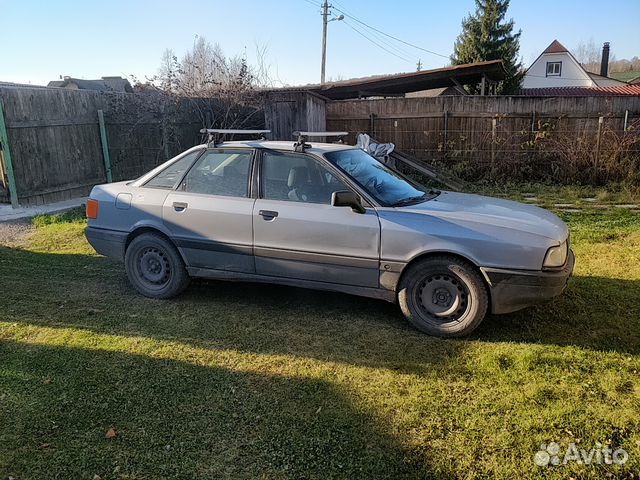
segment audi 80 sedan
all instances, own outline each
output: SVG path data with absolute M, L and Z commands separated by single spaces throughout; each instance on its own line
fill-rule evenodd
M 130 285 L 147 297 L 166 299 L 182 293 L 192 277 L 272 283 L 342 292 L 396 302 L 409 322 L 425 333 L 445 337 L 466 335 L 476 328 L 488 312 L 499 314 L 512 312 L 562 293 L 575 265 L 567 226 L 554 214 L 534 206 L 472 194 L 428 190 L 356 147 L 331 143 L 299 143 L 261 140 L 255 141 L 212 142 L 191 148 L 135 180 L 94 186 L 86 205 L 88 224 L 85 236 L 98 253 L 123 260 Z

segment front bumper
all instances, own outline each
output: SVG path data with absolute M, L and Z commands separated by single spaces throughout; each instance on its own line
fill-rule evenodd
M 85 230 L 85 235 L 88 241 L 95 250 L 98 253 L 105 256 L 119 259 L 123 259 L 127 234 L 127 232 L 123 232 L 112 230 L 98 228 L 89 226 Z
M 555 297 L 561 294 L 564 290 L 573 271 L 575 263 L 575 256 L 570 249 L 566 265 L 561 271 L 530 271 L 481 268 L 484 275 L 490 286 L 491 302 L 491 312 L 495 314 L 509 313 Z

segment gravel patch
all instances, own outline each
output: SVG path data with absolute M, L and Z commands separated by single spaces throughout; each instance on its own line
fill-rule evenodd
M 24 246 L 26 240 L 33 229 L 33 227 L 29 219 L 21 219 L 19 220 L 9 221 L 0 223 L 0 246 L 10 247 L 11 248 Z

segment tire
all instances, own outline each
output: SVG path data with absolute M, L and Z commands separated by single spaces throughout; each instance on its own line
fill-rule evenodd
M 489 299 L 485 283 L 474 265 L 456 257 L 442 255 L 424 259 L 410 266 L 401 278 L 398 294 L 399 305 L 407 320 L 418 329 L 428 334 L 441 337 L 457 337 L 470 334 L 483 320 L 488 309 Z
M 190 279 L 181 256 L 173 244 L 161 236 L 151 233 L 144 233 L 133 239 L 125 253 L 125 269 L 130 283 L 138 292 L 147 297 L 159 299 L 165 299 L 173 297 L 179 294 L 188 286 Z

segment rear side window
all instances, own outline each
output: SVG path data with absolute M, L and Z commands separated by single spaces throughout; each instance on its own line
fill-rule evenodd
M 159 173 L 145 184 L 145 186 L 160 188 L 174 188 L 184 175 L 184 174 L 189 168 L 193 162 L 203 151 L 199 150 L 186 155 L 169 166 Z
M 213 195 L 237 197 L 248 197 L 248 188 L 252 157 L 252 151 L 237 151 L 222 150 L 218 151 L 210 151 L 202 155 L 187 175 L 183 183 L 183 190 L 187 192 Z

